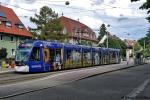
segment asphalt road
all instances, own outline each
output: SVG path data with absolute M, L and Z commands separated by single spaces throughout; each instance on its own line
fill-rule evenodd
M 37 91 L 32 92 L 20 95 L 8 98 L 5 100 L 128 100 L 126 99 L 133 100 L 150 100 L 150 99 L 147 95 L 147 98 L 142 95 L 147 94 L 149 94 L 150 90 L 149 82 L 148 84 L 144 90 L 140 92 L 139 93 L 137 97 L 141 98 L 140 99 L 131 98 L 127 98 L 123 99 L 124 96 L 125 98 L 128 94 L 132 94 L 133 90 L 134 91 L 139 89 L 135 89 L 138 87 L 146 80 L 150 78 L 150 65 L 141 65 L 143 66 L 139 66 L 123 70 L 121 70 L 105 74 L 101 75 L 99 75 L 76 81 L 53 87 L 46 89 L 44 89 Z

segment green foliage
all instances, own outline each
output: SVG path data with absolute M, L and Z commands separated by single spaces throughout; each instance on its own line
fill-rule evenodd
M 144 51 L 145 55 L 146 56 L 150 57 L 150 44 L 146 45 L 146 51 Z
M 0 51 L 0 59 L 6 58 L 7 56 L 7 49 L 5 48 L 1 48 Z
M 150 56 L 150 36 L 148 35 L 146 35 L 146 36 L 138 40 L 138 42 L 140 45 L 144 47 L 144 41 L 145 43 L 145 52 L 143 48 L 143 54 L 144 52 L 145 56 Z
M 63 35 L 65 34 L 62 34 L 62 32 L 63 26 L 62 26 L 58 17 L 58 14 L 50 8 L 46 6 L 45 6 L 41 8 L 39 14 L 35 14 L 35 17 L 32 17 L 30 18 L 31 22 L 35 23 L 37 26 L 37 28 L 33 30 L 30 31 L 33 33 L 34 37 L 38 37 L 39 39 L 48 40 L 56 40 L 63 41 L 67 36 L 67 34 Z M 38 33 L 39 31 L 39 35 Z
M 29 31 L 30 31 L 32 35 L 32 39 L 39 39 L 40 35 L 39 33 L 38 35 L 37 29 L 34 29 L 29 27 Z
M 120 51 L 121 55 L 125 57 L 126 53 L 126 45 L 124 41 L 123 41 L 119 38 L 115 36 L 111 36 L 111 35 L 108 31 L 107 33 L 107 29 L 105 25 L 106 24 L 102 24 L 100 28 L 100 30 L 98 38 L 97 38 L 99 42 L 101 40 L 103 36 L 107 34 L 108 36 L 108 46 L 109 48 L 113 48 L 120 49 Z M 105 43 L 103 43 L 98 46 L 105 47 L 106 47 L 107 43 L 107 39 L 103 42 Z
M 79 44 L 83 45 L 92 46 L 92 42 L 90 41 L 85 40 L 81 40 L 81 43 Z
M 148 32 L 145 37 L 142 38 L 138 40 L 138 43 L 143 46 L 144 46 L 144 41 L 145 43 L 145 47 L 146 51 L 143 51 L 145 56 L 150 56 L 150 29 L 146 32 Z M 139 8 L 143 10 L 146 9 L 148 14 L 148 17 L 146 18 L 150 24 L 150 14 L 149 16 L 150 12 L 150 0 L 146 0 L 146 2 Z
M 134 48 L 134 52 L 137 53 L 141 52 L 142 48 L 140 44 L 137 42 L 136 42 L 133 47 Z
M 140 0 L 131 0 L 131 2 L 135 2 Z
M 144 9 L 149 10 L 147 12 L 149 15 L 150 11 L 150 0 L 146 0 L 146 1 L 140 8 L 140 9 Z M 150 14 L 147 18 L 147 19 L 150 23 Z
M 123 57 L 125 57 L 126 53 L 126 46 L 125 42 L 118 38 L 119 37 L 113 36 L 109 36 L 108 42 L 108 46 L 109 48 L 113 48 L 120 49 L 120 52 Z M 106 44 L 106 41 L 105 42 Z
M 85 40 L 81 40 L 81 45 L 87 45 L 87 42 Z

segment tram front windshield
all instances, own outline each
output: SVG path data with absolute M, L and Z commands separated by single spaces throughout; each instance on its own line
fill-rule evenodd
M 24 50 L 17 50 L 16 61 L 27 61 L 29 57 L 30 51 Z
M 24 62 L 28 61 L 29 57 L 32 47 L 32 43 L 28 42 L 24 43 L 21 43 L 18 47 L 16 54 L 16 61 L 19 61 Z

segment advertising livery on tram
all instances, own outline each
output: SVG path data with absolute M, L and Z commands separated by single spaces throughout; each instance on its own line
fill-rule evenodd
M 64 44 L 56 42 L 52 42 L 36 40 L 37 41 L 26 41 L 22 43 L 20 43 L 17 49 L 15 61 L 16 67 L 15 65 L 15 70 L 18 72 L 43 72 L 57 70 L 67 69 L 83 67 L 98 66 L 106 64 L 115 64 L 120 63 L 120 51 L 119 49 L 107 48 L 94 47 L 79 45 L 68 44 Z

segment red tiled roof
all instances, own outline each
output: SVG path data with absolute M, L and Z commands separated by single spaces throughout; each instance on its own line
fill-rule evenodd
M 127 46 L 133 46 L 135 42 L 134 40 L 125 40 Z
M 22 23 L 15 13 L 11 8 L 5 7 L 1 5 L 0 4 L 0 9 L 1 15 L 5 14 L 3 15 L 7 18 L 2 18 L 4 17 L 0 16 L 1 25 L 0 23 L 0 32 L 7 34 L 10 34 L 20 36 L 32 37 L 31 33 L 24 27 L 23 29 L 19 29 L 16 25 L 17 23 L 21 23 L 23 25 Z M 12 25 L 11 27 L 7 27 L 4 22 L 5 21 L 10 21 Z
M 84 36 L 86 35 L 81 36 L 82 39 L 92 40 L 93 41 L 98 41 L 96 39 L 96 35 L 95 34 L 92 30 L 92 29 L 85 25 L 86 24 L 80 23 L 80 22 L 66 17 L 62 16 L 61 18 L 60 16 L 60 20 L 63 25 L 63 27 L 64 25 L 67 31 L 67 34 L 68 32 L 71 37 L 76 37 L 74 33 L 75 33 L 75 29 L 79 29 L 79 30 L 83 31 L 83 33 L 84 35 L 84 32 L 88 32 L 88 33 L 92 35 L 88 36 Z M 93 38 L 89 37 L 92 36 L 93 36 Z

